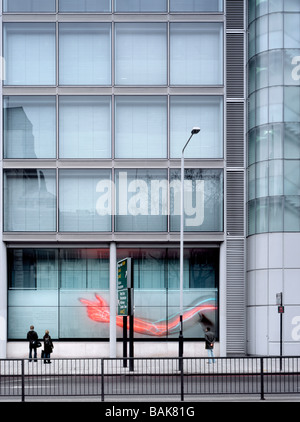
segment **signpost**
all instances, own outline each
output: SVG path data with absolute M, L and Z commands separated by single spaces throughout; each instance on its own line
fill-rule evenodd
M 133 370 L 133 358 L 134 354 L 133 337 L 133 322 L 134 324 L 133 315 L 133 282 L 132 259 L 130 258 L 125 258 L 117 263 L 118 273 L 118 281 L 117 285 L 118 289 L 118 315 L 123 317 L 123 366 L 127 368 L 127 316 L 129 316 L 129 357 L 131 358 L 129 362 L 130 366 L 130 370 Z
M 278 312 L 280 315 L 280 370 L 282 370 L 282 319 L 284 311 L 284 307 L 282 303 L 282 292 L 276 294 L 276 303 L 278 306 Z

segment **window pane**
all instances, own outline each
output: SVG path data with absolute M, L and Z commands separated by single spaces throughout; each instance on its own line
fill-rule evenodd
M 269 81 L 269 85 L 283 85 L 283 57 L 282 50 L 275 50 L 273 51 L 269 51 Z
M 4 0 L 4 2 L 3 6 L 4 12 L 55 12 L 56 5 L 56 1 L 54 0 Z
M 269 196 L 274 196 L 283 195 L 283 160 L 270 160 L 269 163 Z
M 167 82 L 167 26 L 163 23 L 116 23 L 116 57 L 115 61 L 116 83 L 118 85 L 165 85 Z
M 170 79 L 171 85 L 217 85 L 223 83 L 223 25 L 216 23 L 170 23 Z
M 283 158 L 283 125 L 281 124 L 274 124 L 268 126 L 269 144 L 269 157 L 270 159 L 274 159 Z
M 255 159 L 256 161 L 260 161 L 267 160 L 268 158 L 268 139 L 269 127 L 267 124 L 266 126 L 262 126 L 256 129 L 256 143 L 255 147 L 256 153 Z
M 17 170 L 6 170 L 4 176 L 4 231 L 56 231 L 56 177 L 55 170 L 27 169 L 28 170 L 19 169 Z
M 300 173 L 299 160 L 285 160 L 284 163 L 284 194 L 287 195 L 299 195 L 300 189 Z
M 300 120 L 300 87 L 296 87 L 292 86 L 294 87 L 285 87 L 284 90 L 284 121 L 289 122 L 299 122 Z
M 256 125 L 260 125 L 268 123 L 269 99 L 268 95 L 269 93 L 268 88 L 264 88 L 256 92 L 255 97 L 256 95 Z
M 268 232 L 268 224 L 269 218 L 268 213 L 269 209 L 268 204 L 268 198 L 262 198 L 256 200 L 256 233 L 261 233 Z
M 56 158 L 56 108 L 55 97 L 47 96 L 10 96 L 4 98 L 3 126 L 4 130 L 4 158 Z
M 256 44 L 256 53 L 260 53 L 260 52 L 268 50 L 268 16 L 264 16 L 262 17 L 257 19 L 256 24 L 256 40 L 255 38 Z
M 296 232 L 300 232 L 300 200 L 299 195 L 295 196 L 286 196 L 284 206 L 285 204 L 284 215 L 284 231 Z
M 269 232 L 282 232 L 283 230 L 283 197 L 270 197 L 269 200 Z
M 283 88 L 279 86 L 280 87 L 270 87 L 269 90 L 269 121 L 270 123 L 275 122 L 279 122 L 283 121 Z
M 152 1 L 146 0 L 115 0 L 115 11 L 118 12 L 166 12 L 167 10 L 167 0 L 150 0 Z
M 105 290 L 109 289 L 109 255 L 108 250 L 96 249 L 62 249 L 60 252 L 61 287 L 61 289 L 92 289 L 90 288 Z
M 268 195 L 268 180 L 269 176 L 268 173 L 269 165 L 268 167 L 268 162 L 260 162 L 256 164 L 256 198 L 263 197 L 267 197 Z
M 173 12 L 221 12 L 223 9 L 223 0 L 212 0 L 206 1 L 208 0 L 170 0 L 170 11 Z
M 7 79 L 3 82 L 7 85 L 55 85 L 56 77 L 55 53 L 56 49 L 55 44 L 55 23 L 4 23 L 4 55 L 6 67 L 5 75 Z
M 167 174 L 166 170 L 157 170 L 151 169 L 147 170 L 139 169 L 134 170 L 120 170 L 116 171 L 116 208 L 115 227 L 116 231 L 167 231 L 167 211 L 168 197 Z
M 291 123 L 289 124 L 285 124 L 284 131 L 284 157 L 287 159 L 300 159 L 300 123 Z
M 45 290 L 50 289 L 58 289 L 58 278 L 57 251 L 54 249 L 8 249 L 8 259 L 9 289 L 25 289 L 29 288 Z
M 222 158 L 223 154 L 223 101 L 222 97 L 196 96 L 174 96 L 170 98 L 170 149 L 171 158 L 177 158 L 181 157 L 181 151 L 190 134 L 193 127 L 197 126 L 201 128 L 201 132 L 192 139 L 185 151 L 185 158 Z
M 115 97 L 116 121 L 115 139 L 116 147 L 116 158 L 165 158 L 167 155 L 167 97 L 158 97 L 154 96 L 142 97 L 125 97 Z
M 300 4 L 298 0 L 285 0 L 284 3 L 284 9 L 285 11 L 294 12 L 299 12 L 300 10 Z
M 111 155 L 111 97 L 102 96 L 59 96 L 59 154 L 60 158 L 109 158 Z
M 300 48 L 300 33 L 299 29 L 300 23 L 300 14 L 298 13 L 285 13 L 284 16 L 284 47 L 287 48 Z
M 59 83 L 63 85 L 109 85 L 111 81 L 111 25 L 107 23 L 64 23 L 59 25 Z
M 184 194 L 184 230 L 189 231 L 223 231 L 223 174 L 222 170 L 213 170 L 185 169 Z M 181 179 L 180 170 L 171 170 L 170 175 L 170 231 L 180 231 L 180 217 L 181 213 L 180 206 Z
M 287 49 L 283 50 L 284 58 L 283 60 L 284 64 L 284 84 L 287 85 L 299 85 L 300 75 L 300 47 L 297 49 Z
M 59 12 L 110 12 L 111 10 L 111 0 L 59 0 Z
M 280 13 L 270 14 L 269 17 L 269 49 L 275 49 L 282 48 L 283 46 L 283 15 Z M 267 26 L 267 21 L 265 21 L 266 27 L 266 31 L 268 31 Z M 263 49 L 267 49 L 265 43 Z M 266 41 L 265 37 L 263 41 Z M 264 24 L 264 22 L 261 23 Z M 260 29 L 263 30 L 263 28 Z M 265 36 L 265 31 L 264 34 Z
M 267 53 L 263 53 L 259 54 L 256 58 L 256 89 L 264 88 L 268 86 L 268 76 L 269 60 L 269 56 L 268 51 Z
M 86 170 L 79 169 L 75 170 L 61 170 L 59 173 L 59 231 L 77 232 L 82 231 L 84 232 L 111 231 L 111 174 L 110 170 Z

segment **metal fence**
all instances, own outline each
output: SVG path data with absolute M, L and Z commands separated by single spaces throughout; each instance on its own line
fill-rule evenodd
M 97 397 L 103 401 L 109 397 L 114 396 L 135 398 L 139 396 L 148 398 L 160 396 L 167 397 L 177 396 L 178 400 L 184 401 L 185 397 L 195 397 L 213 395 L 256 395 L 262 399 L 268 394 L 300 394 L 300 357 L 229 357 L 224 358 L 215 358 L 215 363 L 209 363 L 206 358 L 130 358 L 70 359 L 51 359 L 51 364 L 44 363 L 43 358 L 31 361 L 27 359 L 12 359 L 0 360 L 0 397 L 19 398 L 23 401 L 28 397 L 57 397 L 76 396 Z

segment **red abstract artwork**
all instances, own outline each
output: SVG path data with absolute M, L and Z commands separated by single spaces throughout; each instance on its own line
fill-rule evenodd
M 180 318 L 179 313 L 176 314 L 167 321 L 165 320 L 161 320 L 153 322 L 142 319 L 135 316 L 134 319 L 134 331 L 141 334 L 153 336 L 164 336 L 168 333 L 169 334 L 179 331 Z M 94 301 L 83 299 L 79 299 L 81 303 L 86 306 L 87 314 L 90 319 L 96 322 L 103 323 L 109 323 L 110 319 L 109 306 L 103 298 L 96 294 L 96 300 Z M 217 309 L 214 298 L 206 298 L 208 299 L 203 299 L 196 304 L 185 310 L 183 314 L 183 322 L 188 321 L 198 313 L 202 316 L 210 311 L 214 311 Z M 116 326 L 123 327 L 123 316 L 116 316 Z

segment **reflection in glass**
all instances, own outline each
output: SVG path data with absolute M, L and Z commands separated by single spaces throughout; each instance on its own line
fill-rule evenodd
M 43 332 L 46 324 L 54 338 L 109 338 L 109 251 L 105 249 L 74 248 L 68 249 L 19 249 L 8 249 L 8 269 L 9 279 L 8 302 L 8 339 L 23 339 L 31 322 L 35 320 L 35 328 L 38 333 Z M 133 258 L 135 309 L 135 338 L 158 339 L 178 336 L 179 260 L 179 248 L 155 248 L 151 247 L 140 248 L 120 248 L 117 252 L 117 260 L 127 257 Z M 187 337 L 198 339 L 204 337 L 203 327 L 199 323 L 199 313 L 213 328 L 218 338 L 218 295 L 219 273 L 219 248 L 185 248 L 184 299 L 184 328 Z M 122 338 L 122 317 L 117 317 L 117 337 Z
M 111 170 L 80 169 L 74 170 L 69 169 L 67 170 L 60 170 L 59 175 L 59 231 L 84 232 L 111 231 Z
M 148 232 L 153 231 L 167 231 L 167 213 L 168 195 L 167 170 L 146 169 L 137 169 L 135 170 L 116 170 L 116 204 L 115 231 L 144 231 Z
M 56 158 L 56 101 L 54 96 L 8 96 L 4 98 L 3 124 L 4 136 L 4 158 Z
M 14 170 L 5 170 L 4 177 L 4 231 L 18 231 L 22 232 L 30 231 L 35 232 L 46 231 L 56 231 L 56 177 L 55 170 L 47 169 L 16 169 Z
M 213 169 L 215 170 L 185 169 L 184 194 L 184 211 L 185 215 L 184 222 L 184 231 L 223 231 L 223 174 L 222 170 Z M 180 227 L 180 203 L 181 181 L 180 170 L 170 170 L 170 231 L 179 231 Z
M 170 154 L 171 158 L 180 158 L 184 144 L 188 138 L 192 128 L 195 126 L 201 127 L 201 131 L 197 138 L 193 139 L 188 146 L 185 152 L 185 158 L 223 158 L 223 99 L 219 96 L 170 96 Z

